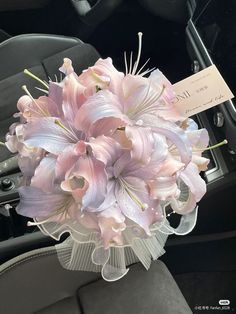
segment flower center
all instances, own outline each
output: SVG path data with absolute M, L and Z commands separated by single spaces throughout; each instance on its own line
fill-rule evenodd
M 137 191 L 137 189 L 136 189 L 127 182 L 127 181 L 120 177 L 118 177 L 118 181 L 121 187 L 129 196 L 140 208 L 143 211 L 148 208 L 148 204 L 142 202 L 138 196 L 136 195 L 135 191 Z

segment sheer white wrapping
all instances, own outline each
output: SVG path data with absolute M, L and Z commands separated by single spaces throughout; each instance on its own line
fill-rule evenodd
M 104 249 L 102 241 L 98 232 L 87 229 L 76 221 L 68 220 L 62 225 L 58 222 L 47 222 L 38 226 L 43 233 L 49 235 L 57 240 L 67 231 L 71 234 L 63 243 L 56 245 L 59 261 L 64 268 L 71 270 L 75 270 L 101 272 L 102 277 L 107 281 L 114 281 L 119 279 L 126 275 L 129 269 L 126 267 L 136 262 L 140 261 L 147 270 L 150 267 L 151 261 L 157 259 L 165 252 L 163 248 L 169 234 L 174 234 L 183 235 L 191 231 L 194 227 L 196 223 L 197 213 L 197 208 L 189 214 L 182 216 L 178 228 L 171 227 L 168 221 L 165 217 L 162 223 L 156 223 L 150 228 L 152 236 L 148 237 L 144 234 L 143 230 L 130 222 L 130 224 L 123 233 L 123 245 L 114 245 L 107 249 Z

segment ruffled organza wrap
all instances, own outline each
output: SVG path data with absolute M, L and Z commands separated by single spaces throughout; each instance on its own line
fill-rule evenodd
M 102 277 L 107 281 L 115 281 L 126 275 L 129 270 L 128 266 L 139 261 L 148 270 L 152 260 L 155 260 L 165 253 L 164 246 L 169 235 L 173 234 L 180 235 L 184 235 L 192 231 L 196 223 L 197 218 L 198 208 L 196 207 L 191 213 L 181 216 L 179 224 L 176 228 L 172 227 L 166 217 L 162 221 L 152 225 L 150 229 L 152 235 L 147 237 L 143 230 L 130 222 L 130 224 L 123 233 L 123 244 L 111 246 L 107 249 L 105 249 L 101 238 L 98 232 L 87 229 L 77 221 L 69 220 L 65 223 L 61 224 L 54 222 L 48 222 L 38 225 L 43 233 L 52 237 L 57 240 L 65 233 L 70 233 L 65 241 L 57 245 L 56 248 L 59 260 L 62 266 L 69 270 L 101 272 Z M 41 221 L 35 220 L 38 224 Z

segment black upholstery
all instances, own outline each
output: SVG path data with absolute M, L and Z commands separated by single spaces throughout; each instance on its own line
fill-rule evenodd
M 131 266 L 127 275 L 119 281 L 109 283 L 103 280 L 98 273 L 71 271 L 66 270 L 62 268 L 58 261 L 54 247 L 50 247 L 32 251 L 18 257 L 0 266 L 0 293 L 1 297 L 0 308 L 0 313 L 9 314 L 74 314 L 78 313 L 91 314 L 173 314 L 188 314 L 192 313 L 173 278 L 164 264 L 160 261 L 153 262 L 149 271 L 145 270 L 142 265 L 138 264 Z
M 29 0 L 1 0 L 0 3 L 0 11 L 18 10 L 22 10 L 29 9 L 38 8 L 42 7 L 46 5 L 51 1 L 49 0 L 39 0 L 35 1 Z
M 36 81 L 25 75 L 22 71 L 27 68 L 42 79 L 48 80 L 48 76 L 54 80 L 55 76 L 59 77 L 58 69 L 61 65 L 64 57 L 71 58 L 76 72 L 79 73 L 84 69 L 93 64 L 98 59 L 99 54 L 91 45 L 83 43 L 80 39 L 61 36 L 37 34 L 28 34 L 14 37 L 5 41 L 0 44 L 0 128 L 0 141 L 4 141 L 5 135 L 9 127 L 15 120 L 12 116 L 16 111 L 16 104 L 19 97 L 24 94 L 21 88 L 25 84 L 35 97 L 42 94 L 34 88 L 38 85 Z M 5 159 L 10 156 L 9 152 L 5 149 L 1 149 L 0 154 L 0 161 Z
M 17 256 L 32 250 L 53 245 L 58 243 L 57 241 L 50 237 L 45 235 L 39 231 L 38 231 L 31 233 L 27 233 L 22 236 L 17 237 L 15 238 L 11 238 L 7 240 L 3 241 L 0 241 L 0 265 L 9 260 Z M 66 236 L 65 234 L 63 237 L 62 235 L 62 241 Z

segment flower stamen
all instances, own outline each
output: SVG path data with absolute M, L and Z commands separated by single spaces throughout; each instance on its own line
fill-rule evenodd
M 129 72 L 127 73 L 131 74 L 132 68 L 132 60 L 133 52 L 131 51 L 130 57 L 130 61 Z
M 205 151 L 212 150 L 216 148 L 218 148 L 229 143 L 228 142 L 225 138 L 224 140 L 216 144 L 206 148 L 197 148 L 192 151 L 198 152 L 196 151 L 202 151 L 200 152 Z
M 228 144 L 228 141 L 225 139 L 219 143 L 209 147 L 204 150 L 206 151 L 207 150 L 211 150 L 222 146 Z
M 128 72 L 128 68 L 127 59 L 126 50 L 124 53 L 125 69 L 125 73 L 127 76 Z
M 44 109 L 41 108 L 37 102 L 33 97 L 27 88 L 26 85 L 23 85 L 22 88 L 25 92 L 31 99 L 39 110 L 43 116 L 50 116 L 49 112 L 46 110 L 45 112 Z
M 60 120 L 57 119 L 53 122 L 60 127 L 69 134 L 71 138 L 72 135 L 72 139 L 77 141 L 77 138 L 74 133 L 65 126 Z
M 26 74 L 33 78 L 34 79 L 39 82 L 43 85 L 48 89 L 49 89 L 49 88 L 48 84 L 35 75 L 27 69 L 24 69 L 24 74 Z
M 135 61 L 133 69 L 131 74 L 134 75 L 135 75 L 139 64 L 141 54 L 142 46 L 142 34 L 143 36 L 142 32 L 139 32 L 138 35 L 139 42 L 138 53 L 136 61 Z
M 122 187 L 127 193 L 130 197 L 141 209 L 143 211 L 148 208 L 148 205 L 145 203 L 144 203 L 138 198 L 136 194 L 131 191 L 131 186 L 121 178 L 119 178 L 119 181 Z

